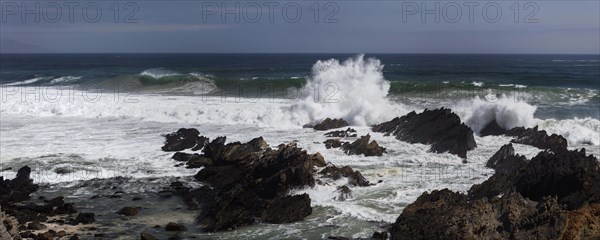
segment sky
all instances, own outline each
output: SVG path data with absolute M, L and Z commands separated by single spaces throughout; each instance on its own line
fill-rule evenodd
M 375 0 L 325 1 L 321 0 L 271 1 L 230 0 L 222 1 L 168 1 L 156 0 L 134 1 L 98 1 L 0 0 L 0 52 L 5 53 L 378 53 L 519 53 L 600 54 L 600 0 L 560 1 L 471 1 L 467 2 L 444 0 L 411 1 Z

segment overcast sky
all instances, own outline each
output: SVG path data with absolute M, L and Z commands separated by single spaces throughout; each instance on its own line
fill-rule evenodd
M 13 52 L 49 52 L 56 53 L 123 52 L 146 53 L 167 52 L 188 53 L 199 52 L 238 53 L 245 52 L 260 53 L 295 52 L 326 53 L 567 53 L 600 54 L 600 1 L 538 1 L 532 4 L 510 1 L 471 1 L 472 3 L 444 1 L 330 1 L 233 1 L 119 1 L 115 6 L 115 1 L 52 2 L 48 1 L 11 1 L 1 0 L 0 51 L 4 53 Z

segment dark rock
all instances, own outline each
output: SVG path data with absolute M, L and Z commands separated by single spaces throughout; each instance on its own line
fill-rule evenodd
M 79 213 L 75 219 L 74 222 L 76 224 L 80 224 L 78 223 L 85 224 L 90 224 L 94 222 L 95 220 L 95 214 L 93 213 Z
M 198 130 L 193 128 L 185 129 L 187 128 L 181 128 L 176 132 L 168 134 L 164 137 L 166 138 L 165 144 L 162 148 L 163 151 L 180 151 L 192 148 L 196 150 L 200 150 L 210 139 L 198 135 L 200 134 Z
M 540 152 L 536 157 L 532 158 L 530 162 L 516 182 L 516 188 L 519 193 L 532 200 L 537 201 L 546 196 L 558 196 L 558 201 L 562 204 L 566 204 L 569 210 L 578 208 L 585 203 L 600 203 L 600 164 L 597 159 L 591 155 L 587 156 L 584 150 L 579 151 L 576 150 L 572 151 L 563 151 L 555 153 L 547 152 Z
M 128 216 L 134 216 L 138 214 L 140 210 L 140 207 L 125 207 L 123 208 L 116 213 L 118 214 Z
M 17 175 L 15 178 L 11 180 L 0 178 L 0 205 L 5 206 L 5 205 L 23 201 L 30 199 L 30 194 L 36 191 L 40 187 L 36 184 L 33 184 L 33 180 L 30 178 L 31 170 L 28 166 L 24 166 L 18 170 Z
M 342 186 L 338 187 L 336 191 L 337 191 L 339 195 L 335 198 L 335 200 L 340 201 L 344 201 L 352 197 L 352 190 L 347 186 Z
M 470 199 L 486 197 L 490 198 L 504 193 L 513 189 L 518 176 L 527 164 L 527 159 L 523 156 L 515 155 L 513 146 L 510 143 L 503 146 L 486 162 L 486 167 L 492 168 L 496 171 L 495 174 L 486 181 L 480 184 L 476 184 L 470 188 L 468 195 Z
M 201 155 L 196 153 L 192 154 L 178 152 L 174 154 L 172 158 L 177 161 L 186 162 L 187 168 L 198 168 L 212 165 L 213 161 L 210 159 Z
M 205 146 L 202 156 L 213 160 L 213 164 L 202 169 L 194 176 L 197 180 L 202 181 L 205 185 L 197 189 L 193 189 L 177 184 L 170 186 L 171 191 L 175 196 L 180 196 L 190 209 L 199 209 L 200 213 L 196 219 L 204 231 L 220 231 L 252 224 L 262 217 L 264 222 L 279 222 L 300 221 L 311 208 L 309 196 L 287 196 L 290 190 L 315 185 L 315 181 L 313 175 L 315 167 L 322 167 L 326 164 L 324 159 L 319 153 L 310 154 L 293 144 L 281 145 L 276 149 L 269 148 L 267 143 L 261 138 L 256 138 L 246 143 L 237 142 L 225 144 L 225 137 L 219 137 Z M 285 209 L 286 205 L 294 206 L 298 209 Z M 308 198 L 308 206 L 306 203 L 304 197 Z
M 370 137 L 369 133 L 365 136 L 363 136 L 351 143 L 343 143 L 342 148 L 346 154 L 351 155 L 359 155 L 363 154 L 365 156 L 382 156 L 386 152 L 385 148 L 379 146 L 377 142 L 374 140 L 369 143 Z
M 324 135 L 327 137 L 338 137 L 342 138 L 351 137 L 356 137 L 357 135 L 356 130 L 351 128 L 347 128 L 346 130 L 333 131 L 325 133 Z
M 186 168 L 198 168 L 202 167 L 211 166 L 213 163 L 214 162 L 210 159 L 205 157 L 199 156 L 197 157 L 191 158 L 186 164 Z
M 264 211 L 262 215 L 262 221 L 269 223 L 289 223 L 298 221 L 302 220 L 307 216 L 309 216 L 312 212 L 311 204 L 311 200 L 307 193 L 302 195 L 288 196 L 280 197 L 273 200 L 268 204 Z
M 317 124 L 312 128 L 319 131 L 324 131 L 337 128 L 345 127 L 349 125 L 345 120 L 341 119 L 336 119 L 326 118 L 326 119 L 321 122 L 322 123 Z
M 309 160 L 309 164 L 315 167 L 324 167 L 327 165 L 325 161 L 323 156 L 318 152 L 316 153 L 311 155 L 310 159 Z
M 359 171 L 354 171 L 350 166 L 344 166 L 340 168 L 332 165 L 325 167 L 325 168 L 318 173 L 324 176 L 322 177 L 331 178 L 337 180 L 343 177 L 348 178 L 348 184 L 354 186 L 359 186 L 363 187 L 373 185 L 365 179 Z
M 371 238 L 374 240 L 387 240 L 388 238 L 388 233 L 386 232 L 375 232 L 373 233 Z
M 202 136 L 201 136 L 197 138 L 196 142 L 196 146 L 195 146 L 190 150 L 195 151 L 202 150 L 210 141 L 210 139 L 206 137 Z
M 170 222 L 166 225 L 165 230 L 168 231 L 183 231 L 187 230 L 187 226 L 186 228 L 184 225 L 171 222 Z
M 421 195 L 416 201 L 406 207 L 393 225 L 391 231 L 391 239 L 437 239 L 441 236 L 448 239 L 597 239 L 600 235 L 600 230 L 598 226 L 600 213 L 600 164 L 595 157 L 586 155 L 584 150 L 578 151 L 542 152 L 528 162 L 514 153 L 511 145 L 504 145 L 490 160 L 490 166 L 497 168 L 496 173 L 480 185 L 473 186 L 469 191 L 469 196 L 447 190 L 435 191 Z M 507 166 L 511 158 L 518 166 Z
M 341 147 L 344 143 L 348 143 L 346 142 L 341 142 L 340 140 L 336 139 L 329 139 L 323 142 L 324 143 L 326 148 L 329 149 L 333 148 L 337 148 Z
M 382 132 L 388 135 L 393 135 L 399 140 L 414 143 L 431 144 L 431 151 L 439 153 L 446 152 L 457 155 L 465 159 L 467 151 L 474 149 L 476 146 L 472 130 L 462 122 L 459 117 L 448 109 L 441 108 L 434 110 L 426 110 L 419 114 L 412 112 L 402 117 L 373 126 L 372 130 L 375 132 Z
M 480 136 L 488 136 L 492 135 L 496 136 L 505 134 L 508 131 L 499 126 L 495 119 L 491 122 L 487 124 L 480 132 Z
M 537 126 L 533 128 L 529 128 L 517 127 L 507 131 L 506 135 L 516 137 L 510 142 L 516 143 L 534 146 L 538 148 L 551 150 L 555 152 L 563 151 L 567 149 L 568 144 L 566 139 L 559 135 L 553 134 L 549 136 L 545 130 L 539 131 Z
M 27 225 L 27 229 L 34 230 L 42 230 L 47 228 L 47 226 L 37 221 L 33 222 L 31 222 Z
M 158 240 L 158 238 L 157 238 L 148 232 L 146 231 L 145 231 L 140 234 L 140 239 L 143 240 Z

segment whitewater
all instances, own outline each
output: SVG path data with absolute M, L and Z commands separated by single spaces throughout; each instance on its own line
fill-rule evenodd
M 395 100 L 389 97 L 390 83 L 383 75 L 386 65 L 379 60 L 361 55 L 346 60 L 328 59 L 320 60 L 313 65 L 311 74 L 302 88 L 289 90 L 294 92 L 294 98 L 248 98 L 224 94 L 170 94 L 151 92 L 140 92 L 132 94 L 101 89 L 87 90 L 55 86 L 19 86 L 25 83 L 1 86 L 0 122 L 1 170 L 26 165 L 33 167 L 33 177 L 36 182 L 49 185 L 57 191 L 76 185 L 78 181 L 100 178 L 127 177 L 133 183 L 135 179 L 184 177 L 195 175 L 196 170 L 175 167 L 170 154 L 160 151 L 164 135 L 184 126 L 196 128 L 204 135 L 213 139 L 219 136 L 227 136 L 228 142 L 239 141 L 244 142 L 261 135 L 273 148 L 281 143 L 295 142 L 310 153 L 320 152 L 326 161 L 340 166 L 347 165 L 361 172 L 370 182 L 383 182 L 368 188 L 354 188 L 350 199 L 344 202 L 334 200 L 337 184 L 323 185 L 296 191 L 309 193 L 314 209 L 313 215 L 303 222 L 283 225 L 260 224 L 216 235 L 240 239 L 252 238 L 257 236 L 292 237 L 299 235 L 321 237 L 350 233 L 354 237 L 366 237 L 386 224 L 393 222 L 407 204 L 411 203 L 424 191 L 445 188 L 464 192 L 474 184 L 482 182 L 494 172 L 485 167 L 485 162 L 503 145 L 509 142 L 510 138 L 499 136 L 475 137 L 477 148 L 469 152 L 467 162 L 454 155 L 430 153 L 427 145 L 401 142 L 392 137 L 371 132 L 369 126 L 406 114 L 411 111 L 421 112 L 426 107 L 446 107 L 451 109 L 477 134 L 489 123 L 495 120 L 502 127 L 508 129 L 519 126 L 530 127 L 536 126 L 551 133 L 563 135 L 568 141 L 570 149 L 585 147 L 590 154 L 600 154 L 600 120 L 593 118 L 576 118 L 560 119 L 535 117 L 539 107 L 510 95 L 494 95 L 478 96 L 452 103 L 422 104 Z M 302 126 L 328 118 L 344 118 L 357 130 L 359 136 L 368 134 L 389 152 L 382 157 L 347 156 L 338 149 L 326 149 L 322 142 L 326 140 L 324 134 Z M 158 78 L 175 76 L 181 73 L 158 68 L 139 75 Z M 530 158 L 541 150 L 530 146 L 515 144 L 515 151 Z M 137 186 L 131 192 L 155 191 L 162 182 L 155 185 Z M 93 190 L 82 188 L 73 197 L 89 198 Z M 6 178 L 14 177 L 15 171 L 3 170 L 0 175 Z M 67 83 L 77 78 L 51 78 L 58 82 Z

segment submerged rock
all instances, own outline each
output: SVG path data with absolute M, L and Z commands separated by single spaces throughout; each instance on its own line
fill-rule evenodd
M 375 132 L 383 132 L 387 136 L 391 135 L 395 136 L 398 140 L 414 143 L 431 144 L 430 151 L 439 153 L 446 152 L 457 155 L 466 159 L 466 153 L 476 147 L 476 143 L 474 139 L 473 132 L 468 126 L 461 122 L 460 118 L 449 109 L 442 108 L 434 110 L 426 110 L 421 113 L 411 112 L 404 116 L 395 118 L 393 120 L 376 125 L 371 128 Z
M 188 228 L 181 224 L 170 222 L 165 226 L 165 231 L 183 231 L 188 230 L 186 229 Z
M 537 125 L 533 128 L 529 128 L 517 127 L 507 131 L 506 135 L 516 137 L 510 142 L 516 143 L 534 146 L 538 148 L 551 150 L 555 152 L 562 151 L 566 150 L 568 145 L 567 141 L 564 137 L 555 134 L 549 135 L 543 130 L 539 131 Z
M 138 214 L 140 210 L 140 207 L 125 207 L 123 208 L 116 213 L 122 215 L 127 216 L 134 216 Z
M 80 223 L 83 224 L 90 224 L 94 222 L 95 220 L 95 214 L 93 213 L 79 213 L 75 219 L 74 222 L 75 225 Z
M 315 125 L 314 125 L 313 129 L 320 131 L 324 131 L 348 126 L 349 125 L 345 120 L 341 119 L 336 119 L 326 118 L 326 119 L 322 121 L 322 122 Z
M 140 239 L 143 240 L 158 240 L 158 238 L 157 238 L 150 233 L 146 231 L 145 231 L 140 234 Z
M 343 143 L 342 148 L 346 154 L 351 155 L 359 155 L 363 154 L 365 156 L 382 156 L 386 152 L 385 148 L 379 146 L 375 140 L 369 142 L 370 138 L 369 134 L 365 135 L 367 136 L 363 136 L 351 143 Z

